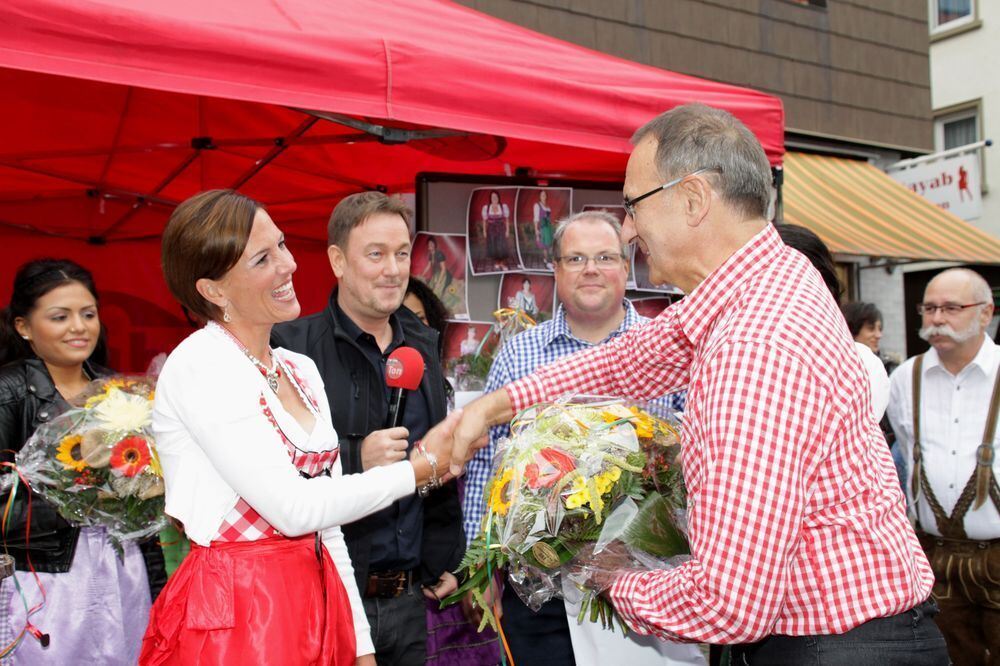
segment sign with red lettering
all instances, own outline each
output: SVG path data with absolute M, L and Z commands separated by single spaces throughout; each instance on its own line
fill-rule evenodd
M 965 220 L 976 220 L 982 215 L 980 168 L 979 154 L 966 153 L 935 161 L 922 163 L 888 173 L 891 177 L 931 202 Z

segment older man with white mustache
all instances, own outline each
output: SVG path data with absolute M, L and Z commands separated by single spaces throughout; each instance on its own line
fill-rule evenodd
M 951 659 L 957 664 L 988 663 L 1000 660 L 1000 488 L 997 484 L 997 413 L 1000 408 L 1000 349 L 985 333 L 994 311 L 992 290 L 982 276 L 968 269 L 949 269 L 935 276 L 927 286 L 922 303 L 917 306 L 923 320 L 920 335 L 933 349 L 904 363 L 891 376 L 890 402 L 887 413 L 910 468 L 906 490 L 917 521 L 918 534 L 937 578 L 933 594 L 942 610 L 936 621 L 946 638 Z

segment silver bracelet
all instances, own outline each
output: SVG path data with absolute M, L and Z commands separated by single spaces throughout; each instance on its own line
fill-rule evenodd
M 441 482 L 438 473 L 438 462 L 435 454 L 426 450 L 421 441 L 418 441 L 415 445 L 416 450 L 427 460 L 431 467 L 431 476 L 427 483 L 416 490 L 421 498 L 426 498 L 431 491 L 441 487 Z

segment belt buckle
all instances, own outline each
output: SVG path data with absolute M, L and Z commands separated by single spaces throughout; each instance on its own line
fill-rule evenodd
M 398 597 L 406 590 L 408 578 L 408 572 L 400 571 L 395 572 L 383 572 L 370 574 L 369 579 L 369 588 L 373 592 L 368 596 L 373 596 L 379 598 L 394 598 Z

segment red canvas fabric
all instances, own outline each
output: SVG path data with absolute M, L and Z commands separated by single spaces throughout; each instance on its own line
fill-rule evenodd
M 775 165 L 784 153 L 782 102 L 771 95 L 640 65 L 559 41 L 443 0 L 337 0 L 242 0 L 8 0 L 0 12 L 0 87 L 7 92 L 0 108 L 0 237 L 5 259 L 0 265 L 0 299 L 6 301 L 13 271 L 22 260 L 43 254 L 72 256 L 96 271 L 104 291 L 118 290 L 168 312 L 183 338 L 183 317 L 164 289 L 158 267 L 158 237 L 175 203 L 202 189 L 233 186 L 263 202 L 289 238 L 302 268 L 296 287 L 307 313 L 322 306 L 331 282 L 324 257 L 325 221 L 336 202 L 349 193 L 380 187 L 389 192 L 412 192 L 419 171 L 505 176 L 522 169 L 541 176 L 621 180 L 633 130 L 663 110 L 696 100 L 733 111 L 755 132 Z M 380 142 L 370 134 L 306 113 L 303 108 L 396 128 L 434 133 L 402 136 L 406 143 Z M 112 333 L 112 348 L 140 343 L 126 339 L 135 332 L 151 337 L 134 323 Z M 150 354 L 117 353 L 123 369 L 137 370 Z

